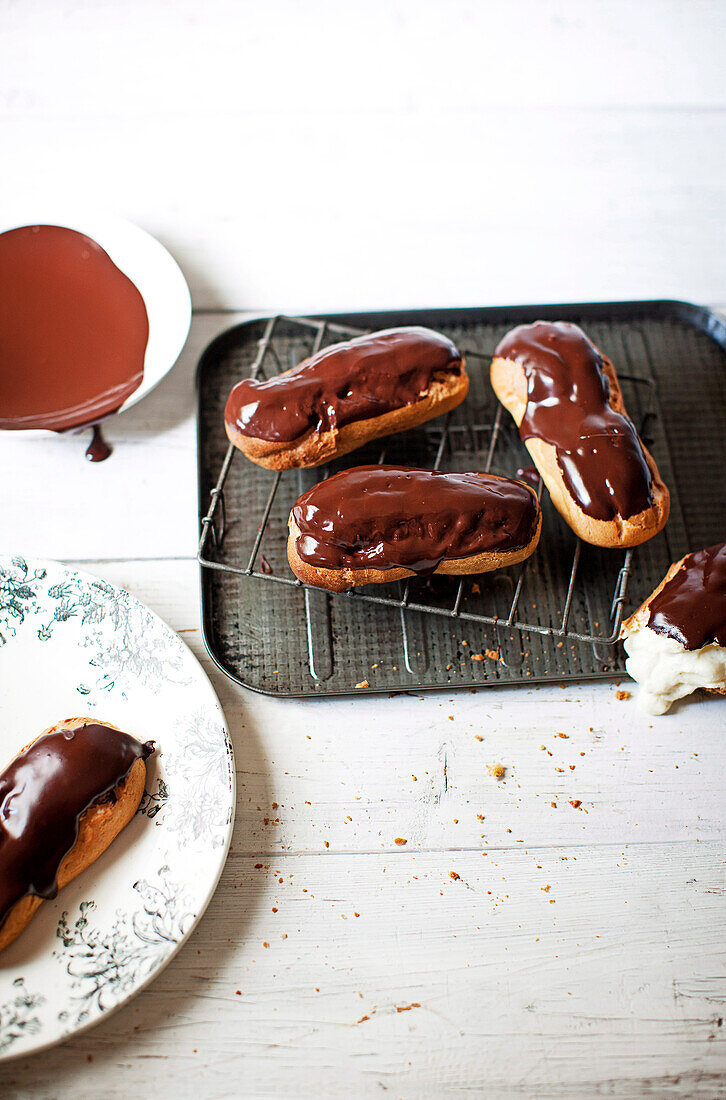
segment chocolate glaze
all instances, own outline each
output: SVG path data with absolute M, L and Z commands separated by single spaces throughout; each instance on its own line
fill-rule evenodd
M 325 348 L 292 370 L 266 381 L 243 380 L 233 388 L 226 405 L 225 420 L 228 427 L 239 433 L 272 442 L 292 442 L 312 429 L 322 432 L 340 428 L 354 421 L 369 419 L 416 402 L 438 374 L 457 375 L 461 374 L 462 358 L 455 345 L 445 337 L 421 326 L 386 330 Z
M 539 486 L 540 478 L 539 472 L 534 465 L 529 465 L 529 466 L 517 468 L 515 477 L 519 480 L 523 480 L 534 487 L 536 490 Z
M 713 643 L 726 648 L 726 543 L 721 543 L 688 555 L 676 573 L 649 605 L 648 627 L 654 631 L 675 639 L 689 650 L 696 650 Z
M 22 227 L 0 234 L 0 429 L 43 429 L 61 430 L 86 424 L 117 410 L 141 384 L 149 329 L 144 301 L 135 285 L 118 269 L 104 250 L 90 238 L 69 228 L 42 225 Z
M 91 462 L 97 463 L 105 460 L 112 454 L 112 449 L 103 436 L 100 424 L 94 424 L 92 432 L 92 438 L 85 451 L 85 457 Z
M 64 858 L 76 842 L 81 817 L 94 803 L 115 798 L 115 790 L 128 775 L 137 759 L 145 759 L 154 751 L 152 742 L 143 745 L 127 734 L 100 724 L 80 723 L 77 727 L 47 734 L 36 741 L 13 761 L 0 776 L 0 923 L 18 900 L 30 894 L 46 899 L 56 897 L 57 875 Z
M 443 473 L 389 465 L 353 467 L 321 482 L 298 499 L 292 512 L 301 533 L 296 542 L 297 553 L 304 561 L 319 568 L 385 569 L 405 568 L 418 573 L 430 573 L 445 559 L 456 559 L 494 551 L 512 551 L 529 545 L 536 531 L 539 511 L 535 493 L 519 482 L 483 473 Z
M 495 349 L 495 356 L 516 361 L 524 368 L 527 380 L 527 406 L 519 428 L 522 439 L 539 438 L 556 447 L 557 461 L 568 490 L 583 511 L 595 519 L 609 521 L 618 516 L 626 518 L 646 510 L 652 503 L 652 478 L 640 440 L 633 424 L 627 416 L 614 410 L 609 402 L 610 384 L 603 367 L 603 357 L 578 326 L 569 323 L 537 321 L 533 324 L 518 326 L 508 333 Z

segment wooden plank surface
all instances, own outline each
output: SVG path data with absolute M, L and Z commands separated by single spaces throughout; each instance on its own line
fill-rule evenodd
M 238 691 L 213 669 L 199 638 L 195 562 L 98 562 L 96 572 L 142 597 L 176 628 L 205 665 L 219 693 L 232 731 L 237 764 L 238 810 L 231 855 L 216 897 L 191 941 L 149 990 L 96 1029 L 39 1058 L 12 1063 L 0 1071 L 3 1096 L 76 1096 L 91 1081 L 102 1082 L 106 1095 L 127 1095 L 154 1080 L 162 1095 L 194 1096 L 202 1073 L 204 1096 L 339 1094 L 425 1096 L 468 1091 L 484 1095 L 720 1095 L 723 1086 L 724 918 L 722 706 L 715 700 L 696 702 L 665 719 L 646 719 L 610 685 L 325 702 L 281 701 Z M 506 778 L 497 782 L 487 767 L 502 761 Z

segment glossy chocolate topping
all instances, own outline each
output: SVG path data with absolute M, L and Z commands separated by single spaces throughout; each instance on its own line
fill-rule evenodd
M 100 724 L 82 723 L 76 727 L 48 734 L 40 738 L 16 758 L 0 776 L 0 923 L 17 901 L 30 894 L 49 899 L 57 894 L 57 875 L 63 859 L 76 842 L 81 816 L 95 803 L 115 795 L 116 788 L 128 775 L 137 759 L 145 759 L 154 751 L 151 743 L 143 745 L 127 734 Z
M 713 643 L 726 648 L 726 543 L 721 543 L 688 555 L 676 573 L 649 605 L 648 628 L 676 640 L 689 650 L 696 650 Z
M 322 432 L 340 428 L 354 421 L 370 419 L 416 402 L 438 374 L 460 375 L 462 363 L 461 354 L 449 339 L 426 328 L 410 327 L 382 331 L 325 348 L 292 370 L 266 381 L 243 380 L 233 388 L 226 405 L 225 418 L 228 427 L 239 433 L 272 442 L 292 442 L 312 429 Z
M 135 285 L 116 267 L 105 251 L 89 237 L 68 228 L 44 225 L 23 227 L 0 234 L 0 429 L 43 429 L 61 430 L 89 423 L 117 410 L 142 382 L 149 327 L 144 301 Z
M 595 519 L 609 521 L 616 516 L 627 518 L 646 510 L 652 503 L 651 487 L 652 479 L 640 439 L 630 419 L 612 408 L 609 402 L 610 384 L 603 367 L 603 358 L 579 327 L 571 323 L 538 321 L 533 324 L 518 326 L 508 333 L 495 349 L 495 356 L 516 361 L 524 368 L 527 381 L 527 406 L 519 428 L 522 439 L 539 438 L 556 448 L 558 464 L 569 492 L 584 512 Z
M 445 473 L 385 465 L 352 468 L 321 482 L 298 499 L 292 513 L 301 533 L 296 542 L 297 553 L 304 561 L 319 568 L 385 569 L 404 568 L 421 573 L 431 573 L 445 559 L 457 559 L 495 551 L 512 551 L 529 545 L 537 528 L 539 510 L 536 495 L 522 483 L 482 473 Z

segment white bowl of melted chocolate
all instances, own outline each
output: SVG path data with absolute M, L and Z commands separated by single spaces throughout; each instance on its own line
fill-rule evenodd
M 45 216 L 46 212 L 34 210 L 29 218 L 20 213 L 0 221 L 0 429 L 36 434 L 78 430 L 131 407 L 144 397 L 173 366 L 187 339 L 191 316 L 189 289 L 176 262 L 161 244 L 135 225 L 104 215 Z

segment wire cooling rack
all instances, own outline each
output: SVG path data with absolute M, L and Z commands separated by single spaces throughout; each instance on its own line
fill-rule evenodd
M 205 637 L 212 656 L 237 682 L 279 694 L 324 694 L 420 687 L 479 686 L 501 682 L 600 678 L 622 672 L 622 657 L 616 644 L 631 576 L 636 569 L 649 592 L 688 542 L 664 429 L 654 362 L 655 322 L 581 317 L 593 307 L 548 307 L 549 315 L 563 317 L 574 309 L 590 334 L 614 358 L 628 410 L 653 452 L 673 496 L 667 539 L 660 536 L 636 551 L 600 551 L 577 540 L 543 495 L 544 524 L 540 545 L 534 556 L 518 566 L 480 577 L 414 579 L 332 595 L 302 583 L 290 571 L 285 559 L 286 523 L 292 502 L 317 481 L 343 468 L 367 462 L 402 462 L 434 469 L 482 469 L 511 476 L 529 461 L 513 422 L 494 398 L 488 383 L 488 365 L 499 335 L 524 317 L 510 316 L 507 323 L 469 322 L 445 315 L 386 315 L 361 324 L 326 318 L 274 317 L 234 328 L 213 343 L 200 362 L 200 538 L 198 558 L 202 567 Z M 241 377 L 268 378 L 329 344 L 388 324 L 431 323 L 454 338 L 465 357 L 472 385 L 466 403 L 445 417 L 371 445 L 326 466 L 311 470 L 272 472 L 256 467 L 225 439 L 222 413 L 229 389 Z M 469 311 L 482 318 L 495 311 Z M 528 319 L 546 314 L 539 308 Z

